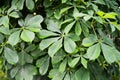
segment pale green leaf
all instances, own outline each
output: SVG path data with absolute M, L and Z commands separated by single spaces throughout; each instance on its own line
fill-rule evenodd
M 32 42 L 34 40 L 35 36 L 36 35 L 32 32 L 28 30 L 23 30 L 20 37 L 21 37 L 22 40 L 26 42 Z

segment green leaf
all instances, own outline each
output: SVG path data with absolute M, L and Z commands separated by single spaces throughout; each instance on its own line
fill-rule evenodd
M 62 32 L 58 29 L 60 28 L 58 22 L 54 20 L 50 19 L 47 19 L 46 22 L 48 31 L 49 30 L 55 32 L 61 33 Z
M 50 58 L 46 58 L 48 59 L 40 66 L 39 71 L 41 75 L 45 75 L 47 73 L 49 65 L 49 62 Z
M 28 21 L 27 20 L 25 24 L 27 27 L 26 28 L 34 32 L 39 32 L 41 28 L 40 22 L 41 23 L 43 21 L 43 17 L 41 15 L 37 15 L 30 18 L 29 16 L 30 19 Z M 28 17 L 27 15 L 26 19 Z
M 46 48 L 59 39 L 59 37 L 55 37 L 57 38 L 51 38 L 42 40 L 40 44 L 39 43 L 39 47 L 42 51 L 43 50 Z
M 57 41 L 50 46 L 48 50 L 48 53 L 50 57 L 53 57 L 58 50 L 62 47 L 62 39 L 61 39 Z
M 88 48 L 87 53 L 86 55 L 85 53 L 85 57 L 91 60 L 94 60 L 98 58 L 100 54 L 101 50 L 100 48 L 100 44 L 98 43 Z
M 103 20 L 104 21 L 101 17 L 97 16 L 99 17 L 93 17 L 96 21 L 102 24 L 103 24 Z
M 45 75 L 48 69 L 49 65 L 49 58 L 50 57 L 46 56 L 42 58 L 37 60 L 36 65 L 39 69 L 39 71 L 41 75 Z
M 111 63 L 116 62 L 120 60 L 119 58 L 120 56 L 120 52 L 115 49 L 115 47 L 112 47 L 102 43 L 101 45 L 102 47 L 103 54 L 107 62 L 111 64 Z
M 66 0 L 62 0 L 62 3 L 66 3 L 68 1 Z
M 75 80 L 90 80 L 90 73 L 88 72 L 89 71 L 83 68 L 80 68 L 79 70 L 75 72 Z
M 22 40 L 26 42 L 32 42 L 34 40 L 35 36 L 36 35 L 32 32 L 28 30 L 23 30 L 20 37 L 21 37 Z
M 56 19 L 60 19 L 61 17 L 60 11 L 58 10 L 57 10 L 54 12 L 54 16 Z
M 74 58 L 70 63 L 69 66 L 73 68 L 74 68 L 79 61 L 80 59 L 80 57 L 76 57 L 78 58 Z
M 8 43 L 12 45 L 13 46 L 17 44 L 20 40 L 20 31 L 17 31 L 13 33 L 9 36 L 8 41 Z
M 0 25 L 4 25 L 2 26 L 7 27 L 9 28 L 9 20 L 8 16 L 4 16 L 0 18 Z
M 67 25 L 64 30 L 65 34 L 68 34 L 71 29 L 75 23 L 75 21 L 73 21 L 73 22 Z
M 24 51 L 21 51 L 19 54 L 19 59 L 20 57 L 19 62 L 20 65 L 25 65 L 27 63 L 32 63 L 33 61 L 33 60 L 32 56 Z M 27 57 L 27 58 L 26 59 L 26 57 Z
M 7 27 L 0 27 L 0 32 L 6 35 L 9 35 L 10 33 L 9 28 Z
M 82 57 L 81 58 L 81 62 L 85 69 L 86 68 L 87 70 L 87 60 Z
M 32 17 L 27 21 L 26 25 L 33 27 L 39 27 L 40 25 L 40 23 L 42 23 L 44 19 L 43 18 L 41 15 L 37 15 Z
M 77 19 L 86 15 L 87 14 L 81 13 L 79 13 L 79 10 L 75 7 L 74 6 L 73 16 L 76 20 Z
M 16 64 L 19 60 L 19 58 L 16 52 L 7 47 L 5 47 L 4 51 L 4 55 L 8 63 L 12 64 Z
M 29 10 L 33 10 L 35 5 L 33 0 L 26 0 L 26 6 Z
M 85 22 L 81 22 L 82 31 L 85 37 L 87 37 L 89 35 L 89 31 L 88 26 Z
M 42 30 L 38 33 L 38 37 L 41 38 L 46 38 L 51 36 L 55 36 L 59 35 L 59 34 L 46 30 Z
M 5 39 L 4 35 L 0 34 L 0 43 L 3 43 L 4 41 L 4 37 Z M 1 53 L 1 52 L 0 51 L 0 53 Z
M 10 72 L 10 75 L 13 79 L 14 78 L 19 70 L 20 67 L 16 66 L 18 67 L 14 67 Z
M 64 78 L 64 80 L 71 80 L 71 77 L 69 73 L 67 73 Z
M 105 4 L 104 0 L 96 0 L 93 2 L 97 3 L 105 5 Z
M 66 36 L 68 37 L 74 41 L 79 41 L 80 39 L 80 37 L 74 33 L 70 33 Z
M 86 15 L 83 17 L 85 21 L 87 21 L 93 17 L 90 15 Z
M 60 64 L 59 68 L 59 71 L 62 73 L 65 71 L 67 63 L 67 59 L 63 60 L 64 61 Z
M 62 8 L 60 12 L 60 14 L 62 14 L 69 10 L 71 7 L 64 7 L 66 8 Z
M 53 78 L 59 73 L 61 73 L 57 70 L 59 69 L 51 69 L 49 73 L 49 78 Z
M 14 11 L 10 13 L 9 16 L 15 18 L 19 18 L 20 17 L 20 13 L 16 11 Z
M 35 66 L 31 65 L 26 65 L 22 67 L 19 71 L 15 77 L 16 80 L 33 80 L 34 75 L 38 74 L 37 73 L 37 70 Z
M 65 76 L 65 72 L 63 73 L 59 73 L 61 72 L 57 71 L 58 73 L 55 74 L 52 80 L 63 80 L 64 76 Z
M 75 31 L 76 35 L 80 36 L 82 31 L 80 23 L 77 21 L 75 27 Z
M 97 42 L 97 37 L 94 35 L 92 34 L 87 37 L 83 39 L 82 44 L 83 46 L 88 47 L 92 45 Z
M 65 56 L 65 53 L 61 48 L 55 55 L 52 59 L 52 64 L 56 64 L 62 60 L 63 60 Z
M 76 47 L 76 46 L 75 42 L 71 39 L 67 37 L 65 37 L 64 40 L 64 48 L 66 52 L 71 53 L 75 51 Z

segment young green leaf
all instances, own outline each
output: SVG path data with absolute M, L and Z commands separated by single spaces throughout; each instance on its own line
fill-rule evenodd
M 76 46 L 75 42 L 71 39 L 67 37 L 65 37 L 64 40 L 64 48 L 66 52 L 71 53 L 75 51 L 76 47 Z
M 32 42 L 33 41 L 35 37 L 35 33 L 32 32 L 28 30 L 23 30 L 20 37 L 21 37 L 22 40 L 26 42 Z

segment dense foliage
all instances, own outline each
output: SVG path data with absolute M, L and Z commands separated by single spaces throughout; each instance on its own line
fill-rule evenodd
M 120 6 L 120 0 L 0 0 L 0 80 L 120 80 Z

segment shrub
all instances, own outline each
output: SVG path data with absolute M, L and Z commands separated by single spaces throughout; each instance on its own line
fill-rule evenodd
M 120 78 L 120 37 L 119 39 L 120 33 L 120 10 L 119 6 L 120 0 L 5 0 L 1 0 L 0 7 L 0 80 L 119 80 Z

